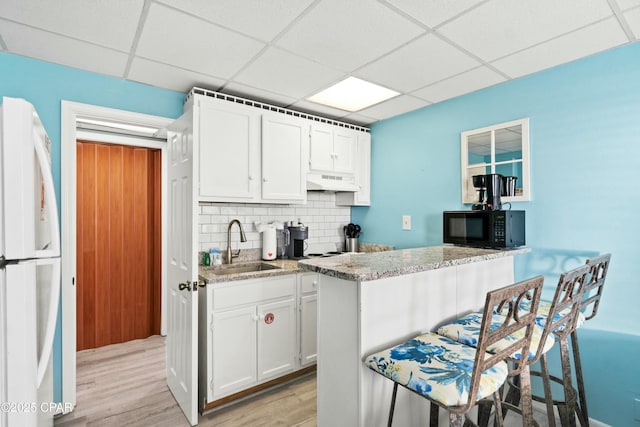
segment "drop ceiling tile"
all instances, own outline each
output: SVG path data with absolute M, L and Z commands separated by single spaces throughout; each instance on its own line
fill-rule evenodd
M 346 111 L 304 100 L 301 100 L 291 105 L 292 109 L 306 112 L 310 114 L 333 119 L 338 119 L 347 115 L 349 113 Z
M 8 52 L 45 61 L 107 75 L 122 77 L 124 72 L 128 56 L 120 52 L 51 33 L 0 19 L 0 25 L 2 37 L 7 47 Z
M 245 69 L 233 79 L 239 83 L 273 92 L 297 99 L 309 96 L 332 83 L 345 74 L 335 70 L 276 48 L 269 48 Z
M 423 28 L 377 2 L 369 0 L 324 0 L 303 17 L 276 42 L 278 46 L 297 54 L 338 69 L 348 72 L 373 60 L 417 36 L 425 30 Z
M 468 93 L 506 81 L 505 77 L 485 66 L 482 66 L 453 77 L 433 84 L 413 92 L 410 94 L 428 101 L 434 103 Z
M 357 113 L 352 113 L 340 119 L 343 121 L 345 121 L 361 126 L 366 127 L 379 120 L 374 118 L 370 117 Z
M 640 8 L 637 8 L 625 13 L 624 16 L 625 19 L 629 25 L 636 39 L 636 40 L 640 39 Z
M 260 0 L 216 0 L 215 2 L 198 0 L 160 0 L 164 3 L 220 25 L 260 39 L 264 41 L 270 41 L 284 29 L 314 1 L 312 0 L 272 0 L 268 1 Z
M 0 5 L 0 17 L 53 32 L 126 52 L 131 48 L 140 18 L 144 0 L 110 1 L 63 0 L 64 2 L 45 0 L 1 0 Z
M 244 64 L 252 58 L 263 48 L 265 44 L 245 36 L 224 29 L 220 27 L 162 5 L 153 3 L 150 8 L 137 48 L 136 55 L 168 64 L 175 64 L 185 69 L 223 79 L 227 79 L 239 71 Z
M 494 0 L 485 3 L 441 27 L 437 30 L 446 37 L 486 61 L 491 61 L 574 30 L 612 15 L 612 11 L 606 0 L 544 0 L 530 1 Z
M 401 95 L 371 107 L 364 109 L 357 113 L 367 117 L 371 117 L 380 120 L 386 119 L 398 115 L 427 106 L 429 102 L 407 95 Z
M 558 38 L 496 61 L 492 63 L 493 66 L 514 78 L 575 60 L 628 42 L 627 37 L 615 18 L 611 18 Z
M 223 85 L 225 81 L 217 78 L 156 62 L 141 58 L 133 58 L 127 79 L 159 87 L 186 93 L 195 86 L 215 91 Z
M 640 5 L 640 0 L 615 0 L 621 10 L 624 11 L 635 7 L 639 7 Z
M 293 103 L 298 99 L 278 94 L 277 94 L 260 89 L 240 84 L 236 82 L 231 82 L 225 86 L 221 91 L 225 93 L 252 100 L 281 107 L 285 107 Z
M 453 1 L 431 0 L 386 0 L 388 3 L 432 28 L 452 18 L 478 4 L 484 0 L 459 0 Z
M 398 91 L 410 92 L 427 85 L 478 66 L 479 62 L 432 34 L 428 34 L 406 45 L 381 59 L 366 66 L 359 70 L 355 75 Z

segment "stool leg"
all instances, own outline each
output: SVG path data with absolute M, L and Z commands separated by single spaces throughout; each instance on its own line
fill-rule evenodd
M 571 342 L 573 353 L 574 366 L 576 375 L 576 379 L 578 390 L 579 406 L 577 406 L 578 416 L 582 427 L 589 427 L 589 421 L 587 405 L 583 379 L 581 363 L 578 340 L 577 332 L 575 329 L 571 334 Z
M 430 427 L 438 427 L 439 421 L 439 406 L 434 403 L 430 403 L 430 412 L 429 410 L 430 416 Z
M 532 396 L 531 387 L 530 372 L 529 365 L 525 364 L 520 374 L 520 397 L 522 413 L 522 420 L 524 426 L 531 426 L 535 425 L 533 419 Z
M 482 427 L 487 427 L 489 422 L 491 411 L 492 406 L 491 402 L 483 401 L 478 402 L 477 426 Z M 498 396 L 498 400 L 500 400 L 499 398 Z
M 571 375 L 571 368 L 568 344 L 566 339 L 559 340 L 561 358 L 563 382 L 566 407 L 566 410 L 568 418 L 568 425 L 571 427 L 576 427 L 575 415 L 576 407 L 576 400 Z
M 392 425 L 393 416 L 395 407 L 396 398 L 397 394 L 398 385 L 399 384 L 394 382 L 394 384 L 391 403 L 387 427 L 391 427 Z
M 553 400 L 553 396 L 549 374 L 547 361 L 546 354 L 542 354 L 540 360 L 541 370 L 541 374 L 543 382 L 544 390 L 545 402 L 547 410 L 547 415 L 549 427 L 556 427 L 555 420 L 554 407 Z
M 500 427 L 504 427 L 504 422 L 502 414 L 502 403 L 501 396 L 499 391 L 494 392 L 494 401 L 496 408 L 495 414 L 494 426 Z

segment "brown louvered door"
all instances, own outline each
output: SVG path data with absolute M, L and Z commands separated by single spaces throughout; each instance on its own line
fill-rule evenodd
M 76 268 L 77 302 L 77 351 L 146 337 L 160 333 L 161 257 L 161 150 L 81 141 L 77 141 L 77 264 Z

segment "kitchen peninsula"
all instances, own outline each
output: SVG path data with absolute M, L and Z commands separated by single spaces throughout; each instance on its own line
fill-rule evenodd
M 439 246 L 372 253 L 358 253 L 299 261 L 299 267 L 320 274 L 318 293 L 318 426 L 381 426 L 386 425 L 393 383 L 368 370 L 362 362 L 367 355 L 433 329 L 436 325 L 481 307 L 489 290 L 508 285 L 514 282 L 514 265 L 513 256 L 531 251 L 527 248 L 507 250 L 480 249 L 452 246 Z M 402 426 L 426 425 L 428 418 L 428 401 L 404 389 L 399 388 L 394 422 Z

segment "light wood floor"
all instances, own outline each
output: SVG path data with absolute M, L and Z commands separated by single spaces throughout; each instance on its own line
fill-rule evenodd
M 77 406 L 72 413 L 56 418 L 54 426 L 65 427 L 94 426 L 148 426 L 185 427 L 189 425 L 166 385 L 165 368 L 165 339 L 159 335 L 145 339 L 78 352 L 77 357 Z M 207 415 L 199 415 L 199 425 L 204 427 L 215 426 L 225 427 L 240 426 L 302 426 L 307 427 L 316 425 L 316 384 L 315 375 L 311 374 L 267 392 Z
M 188 427 L 189 425 L 167 387 L 165 373 L 165 337 L 153 336 L 146 339 L 77 352 L 77 406 L 72 413 L 56 418 L 54 426 L 63 427 L 96 426 L 145 426 Z M 205 427 L 267 426 L 306 427 L 316 426 L 316 374 L 311 374 L 212 413 L 199 416 L 199 425 Z M 547 426 L 544 413 L 536 410 L 535 417 L 541 427 Z M 504 425 L 513 427 L 520 425 L 520 419 L 508 417 Z M 439 425 L 447 425 L 447 417 L 442 414 Z

